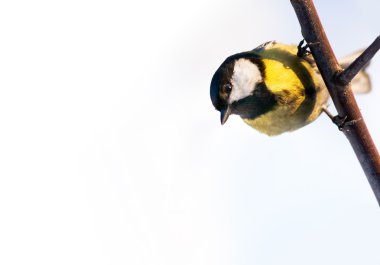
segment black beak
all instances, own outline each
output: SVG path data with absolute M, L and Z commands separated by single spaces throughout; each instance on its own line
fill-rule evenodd
M 221 112 L 221 123 L 222 125 L 225 124 L 225 123 L 232 112 L 232 110 L 230 106 L 229 105 L 225 108 L 221 109 L 220 114 Z

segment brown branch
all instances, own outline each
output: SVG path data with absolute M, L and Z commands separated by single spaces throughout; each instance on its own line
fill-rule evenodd
M 380 159 L 379 154 L 367 128 L 359 109 L 353 94 L 349 83 L 345 85 L 340 84 L 334 77 L 340 74 L 342 70 L 337 61 L 320 21 L 312 0 L 290 0 L 300 23 L 303 37 L 307 41 L 318 68 L 330 93 L 331 97 L 340 117 L 344 119 L 347 126 L 340 127 L 348 139 L 363 169 L 372 188 L 378 202 L 380 205 Z M 345 166 L 345 162 L 339 161 L 338 166 Z
M 352 63 L 347 67 L 344 71 L 337 75 L 337 81 L 342 85 L 347 85 L 357 74 L 372 58 L 377 52 L 380 48 L 380 36 L 378 36 L 374 42 Z

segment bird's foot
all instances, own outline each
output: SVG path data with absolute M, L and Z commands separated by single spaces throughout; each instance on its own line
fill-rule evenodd
M 343 131 L 346 127 L 351 126 L 355 124 L 361 120 L 361 118 L 348 121 L 347 120 L 347 116 L 343 117 L 341 117 L 338 115 L 337 115 L 331 120 L 339 127 L 337 128 L 341 131 Z
M 319 42 L 308 43 L 303 39 L 299 44 L 297 47 L 298 47 L 297 56 L 301 58 L 302 58 L 311 54 L 310 47 L 315 46 L 319 44 Z
M 302 58 L 310 54 L 311 53 L 309 49 L 309 45 L 306 43 L 305 45 L 305 41 L 304 39 L 302 40 L 301 41 L 297 47 L 298 48 L 297 55 L 298 57 Z
M 335 125 L 337 125 L 338 129 L 341 131 L 343 131 L 346 127 L 351 126 L 355 124 L 361 120 L 361 118 L 349 121 L 347 121 L 347 116 L 342 117 L 338 115 L 333 115 L 325 108 L 321 109 L 326 113 Z

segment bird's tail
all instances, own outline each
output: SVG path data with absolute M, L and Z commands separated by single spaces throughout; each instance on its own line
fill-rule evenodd
M 363 93 L 367 93 L 371 91 L 371 83 L 369 75 L 365 72 L 366 68 L 368 67 L 369 63 L 368 63 L 354 78 L 351 82 L 351 86 L 354 93 L 362 94 Z M 360 51 L 354 53 L 339 60 L 339 62 L 343 69 L 347 68 L 364 50 L 360 50 Z

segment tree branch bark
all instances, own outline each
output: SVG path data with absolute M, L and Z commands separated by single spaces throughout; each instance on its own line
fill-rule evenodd
M 380 48 L 380 36 L 378 36 L 374 42 L 348 67 L 342 72 L 338 75 L 337 76 L 337 81 L 343 86 L 348 84 L 358 73 L 372 58 L 377 52 Z
M 315 8 L 312 0 L 290 0 L 300 23 L 303 37 L 309 45 L 312 54 L 327 87 L 339 116 L 346 119 L 346 126 L 340 127 L 348 139 L 365 173 L 380 206 L 380 159 L 379 154 L 364 121 L 357 104 L 350 86 L 349 82 L 356 74 L 358 69 L 360 70 L 378 50 L 379 38 L 344 72 L 339 65 L 328 40 Z M 340 161 L 339 165 L 343 166 L 344 162 Z

